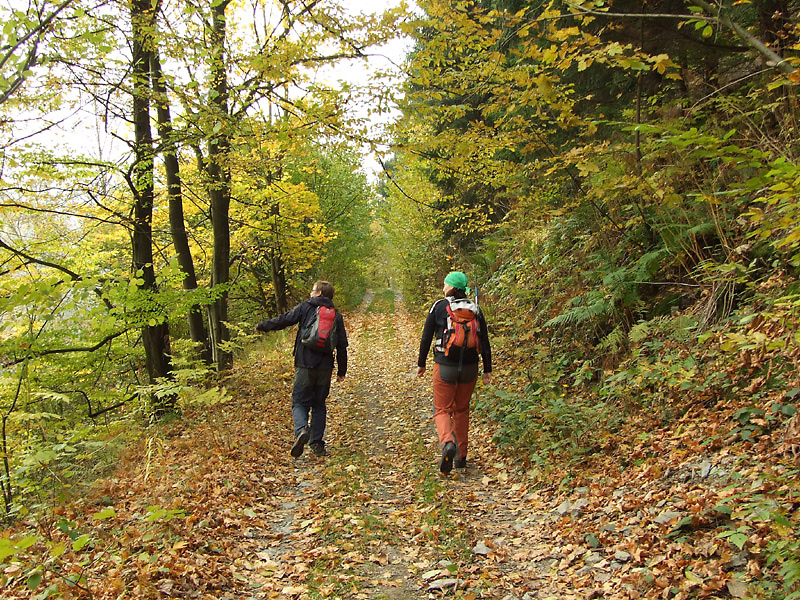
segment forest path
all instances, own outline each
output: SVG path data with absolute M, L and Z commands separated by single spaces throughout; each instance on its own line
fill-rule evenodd
M 589 476 L 578 478 L 556 463 L 546 477 L 535 480 L 528 466 L 505 459 L 492 442 L 493 428 L 476 420 L 470 428 L 470 469 L 443 477 L 438 471 L 438 446 L 432 419 L 431 378 L 414 376 L 421 319 L 410 317 L 401 300 L 388 290 L 368 297 L 359 309 L 345 315 L 350 342 L 348 378 L 334 385 L 328 403 L 328 457 L 290 457 L 294 329 L 263 337 L 214 388 L 182 392 L 182 416 L 148 429 L 132 428 L 131 435 L 142 434 L 127 447 L 113 472 L 97 477 L 89 488 L 76 484 L 56 507 L 15 523 L 12 558 L 0 571 L 0 596 L 5 600 L 56 597 L 99 600 L 142 599 L 262 600 L 373 599 L 621 600 L 761 597 L 751 592 L 750 580 L 764 572 L 770 542 L 766 534 L 745 535 L 732 519 L 730 501 L 739 494 L 767 492 L 785 451 L 761 435 L 762 450 L 724 444 L 740 406 L 697 408 L 683 417 L 675 431 L 647 418 L 633 441 L 614 436 L 606 441 L 609 454 L 597 454 Z M 501 391 L 503 371 L 494 380 Z M 480 385 L 475 394 L 491 394 Z
M 740 406 L 697 408 L 683 416 L 675 430 L 644 418 L 634 440 L 612 436 L 590 471 L 579 478 L 556 463 L 546 478 L 534 479 L 527 467 L 504 457 L 492 442 L 493 428 L 476 420 L 470 428 L 470 469 L 442 477 L 433 422 L 431 378 L 414 376 L 421 320 L 410 316 L 399 298 L 388 290 L 368 297 L 361 307 L 345 316 L 351 345 L 348 378 L 334 385 L 328 403 L 328 456 L 291 458 L 291 390 L 294 373 L 292 351 L 295 329 L 263 337 L 214 388 L 181 392 L 183 413 L 170 422 L 130 433 L 141 435 L 127 446 L 114 471 L 97 477 L 88 488 L 77 484 L 54 509 L 16 522 L 12 560 L 0 571 L 0 596 L 5 600 L 56 597 L 99 600 L 142 599 L 263 600 L 372 599 L 623 600 L 757 597 L 749 581 L 765 572 L 770 532 L 746 535 L 731 518 L 730 501 L 740 494 L 765 494 L 783 460 L 784 446 L 770 446 L 770 436 L 761 436 L 758 447 L 725 445 Z M 483 401 L 492 401 L 491 390 L 478 387 Z M 502 370 L 494 381 L 502 389 Z M 36 535 L 24 530 L 30 522 Z
M 146 598 L 200 598 L 204 600 L 431 599 L 563 600 L 745 597 L 745 569 L 759 568 L 746 550 L 736 553 L 719 540 L 719 507 L 729 495 L 736 471 L 747 467 L 745 486 L 764 481 L 759 460 L 731 455 L 720 445 L 716 455 L 700 443 L 707 435 L 708 417 L 685 425 L 680 432 L 646 432 L 640 449 L 626 459 L 650 457 L 622 470 L 611 458 L 602 474 L 573 487 L 565 470 L 560 486 L 533 479 L 526 466 L 504 458 L 492 442 L 493 428 L 476 420 L 470 428 L 469 470 L 442 476 L 438 471 L 438 445 L 433 424 L 431 380 L 414 376 L 421 318 L 412 318 L 390 290 L 369 296 L 361 307 L 345 316 L 350 341 L 348 378 L 333 385 L 328 404 L 328 457 L 318 458 L 307 450 L 298 460 L 291 457 L 292 330 L 263 338 L 264 347 L 254 346 L 224 381 L 225 395 L 210 390 L 187 407 L 183 416 L 131 449 L 113 475 L 96 483 L 93 494 L 61 509 L 50 534 L 63 541 L 62 531 L 74 539 L 47 574 L 76 573 L 93 599 Z M 29 598 L 24 577 L 17 577 L 19 595 L 5 595 L 10 599 Z M 676 451 L 658 464 L 653 455 L 669 446 Z M 492 393 L 479 385 L 476 395 Z
M 600 555 L 584 544 L 568 515 L 578 506 L 531 484 L 522 468 L 503 459 L 491 442 L 491 432 L 479 423 L 472 424 L 469 470 L 444 476 L 438 472 L 439 451 L 432 419 L 431 377 L 416 378 L 416 358 L 421 321 L 410 317 L 398 296 L 389 290 L 368 297 L 360 308 L 345 316 L 350 343 L 348 376 L 343 383 L 334 383 L 328 403 L 328 457 L 317 458 L 308 449 L 298 460 L 291 457 L 292 330 L 262 338 L 216 388 L 188 397 L 182 417 L 148 431 L 127 449 L 114 472 L 96 480 L 87 494 L 77 494 L 39 527 L 48 534 L 37 576 L 32 581 L 19 565 L 7 568 L 3 599 L 28 599 L 37 587 L 63 591 L 67 597 L 115 600 L 122 598 L 199 598 L 207 600 L 317 599 L 321 598 L 390 600 L 440 598 L 519 600 L 584 598 L 608 572 Z
M 289 466 L 296 477 L 278 492 L 267 543 L 256 554 L 252 572 L 259 573 L 260 590 L 249 597 L 348 598 L 402 599 L 443 597 L 516 599 L 571 598 L 570 592 L 551 586 L 549 571 L 562 557 L 557 540 L 547 539 L 538 524 L 553 517 L 492 449 L 489 433 L 474 425 L 469 469 L 442 476 L 438 471 L 438 447 L 432 420 L 432 392 L 429 377 L 415 377 L 419 325 L 408 316 L 400 298 L 384 295 L 368 296 L 363 306 L 346 319 L 350 343 L 348 376 L 344 384 L 334 384 L 328 403 L 328 457 L 320 459 L 307 452 Z

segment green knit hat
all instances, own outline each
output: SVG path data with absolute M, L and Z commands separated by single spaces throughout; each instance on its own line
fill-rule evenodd
M 463 272 L 457 271 L 453 271 L 448 274 L 444 279 L 444 283 L 450 286 L 455 289 L 458 289 L 470 294 L 470 289 L 467 285 L 467 276 Z

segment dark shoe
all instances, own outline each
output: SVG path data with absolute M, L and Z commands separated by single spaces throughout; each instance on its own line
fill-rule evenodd
M 327 455 L 327 451 L 323 442 L 314 442 L 310 444 L 310 447 L 316 457 L 323 457 Z
M 305 445 L 309 439 L 309 433 L 307 428 L 304 428 L 297 436 L 295 441 L 291 449 L 290 453 L 292 457 L 297 458 L 302 455 Z
M 456 445 L 452 442 L 447 442 L 442 447 L 442 455 L 439 467 L 441 472 L 444 474 L 450 473 L 453 467 L 453 462 L 456 452 Z
M 454 468 L 459 469 L 466 469 L 467 467 L 467 462 L 466 458 L 459 458 L 461 459 L 456 459 L 454 462 Z

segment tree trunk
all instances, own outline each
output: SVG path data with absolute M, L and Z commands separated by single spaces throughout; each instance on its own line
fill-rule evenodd
M 228 307 L 228 288 L 230 265 L 230 230 L 229 217 L 231 174 L 227 163 L 230 144 L 230 135 L 228 117 L 228 88 L 225 60 L 226 23 L 225 12 L 228 1 L 212 4 L 211 55 L 211 70 L 214 93 L 211 98 L 212 107 L 215 111 L 214 128 L 210 135 L 207 171 L 213 232 L 212 287 L 220 286 L 221 290 L 213 304 L 208 308 L 215 361 L 219 372 L 232 368 L 233 354 L 225 345 L 230 339 L 230 332 L 227 325 Z
M 273 246 L 269 254 L 270 258 L 271 274 L 275 296 L 275 300 L 277 312 L 281 314 L 288 311 L 288 306 L 286 284 L 285 267 L 281 252 L 280 235 L 278 223 L 280 215 L 280 204 L 276 201 L 271 208 L 271 215 L 275 217 L 273 225 Z
M 271 273 L 275 295 L 275 299 L 277 312 L 281 314 L 288 311 L 288 307 L 285 272 L 285 268 L 279 251 L 275 250 L 271 254 L 270 260 L 271 266 Z
M 162 146 L 169 202 L 169 217 L 174 249 L 180 266 L 184 274 L 183 288 L 188 291 L 197 289 L 196 275 L 185 226 L 182 198 L 182 189 L 179 166 L 175 143 L 172 137 L 172 124 L 167 95 L 158 50 L 154 48 L 150 56 L 152 77 L 152 83 L 157 101 L 158 131 Z M 199 347 L 199 356 L 204 363 L 211 364 L 211 354 L 208 333 L 206 329 L 203 311 L 201 305 L 195 305 L 190 308 L 188 320 L 191 339 Z
M 132 184 L 134 200 L 132 243 L 133 265 L 135 276 L 141 280 L 139 287 L 147 296 L 155 294 L 157 290 L 153 260 L 152 237 L 152 215 L 154 200 L 153 158 L 152 137 L 150 127 L 149 84 L 149 53 L 147 47 L 147 37 L 152 34 L 153 13 L 150 0 L 133 0 L 131 7 L 132 31 L 132 65 L 134 140 L 134 163 L 132 167 Z M 146 360 L 146 366 L 151 384 L 160 378 L 170 377 L 172 370 L 169 354 L 169 330 L 166 321 L 142 326 L 142 338 Z M 154 415 L 174 410 L 174 398 L 151 399 Z

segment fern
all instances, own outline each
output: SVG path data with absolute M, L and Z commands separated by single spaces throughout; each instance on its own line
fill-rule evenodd
M 622 327 L 616 326 L 597 346 L 597 350 L 604 353 L 615 354 L 626 348 L 627 337 Z
M 606 275 L 602 280 L 603 284 L 612 288 L 618 285 L 627 283 L 629 278 L 629 274 L 628 269 L 623 267 L 616 270 Z
M 612 312 L 613 306 L 607 297 L 599 292 L 595 291 L 590 291 L 583 295 L 575 298 L 571 301 L 572 307 L 567 311 L 551 319 L 544 324 L 545 327 L 568 325 L 581 325 L 596 319 L 602 316 L 606 316 Z
M 683 233 L 685 237 L 697 236 L 701 236 L 708 235 L 717 231 L 717 226 L 712 222 L 705 222 L 694 226 L 688 229 Z
M 630 343 L 638 343 L 648 338 L 651 331 L 651 324 L 647 321 L 641 321 L 632 327 L 628 334 L 628 339 Z
M 651 281 L 661 267 L 661 261 L 671 253 L 665 248 L 660 249 L 647 253 L 640 257 L 636 264 L 636 279 L 640 281 Z
M 637 282 L 633 280 L 633 273 L 627 268 L 621 268 L 603 277 L 603 284 L 607 286 L 612 293 L 612 302 L 615 307 L 623 306 L 628 307 L 633 307 L 640 303 L 641 299 L 639 295 Z
M 696 325 L 696 321 L 688 316 L 681 315 L 676 317 L 666 316 L 659 316 L 647 321 L 641 321 L 631 328 L 628 334 L 628 339 L 630 343 L 639 343 L 657 334 L 665 333 L 685 341 L 691 335 Z

